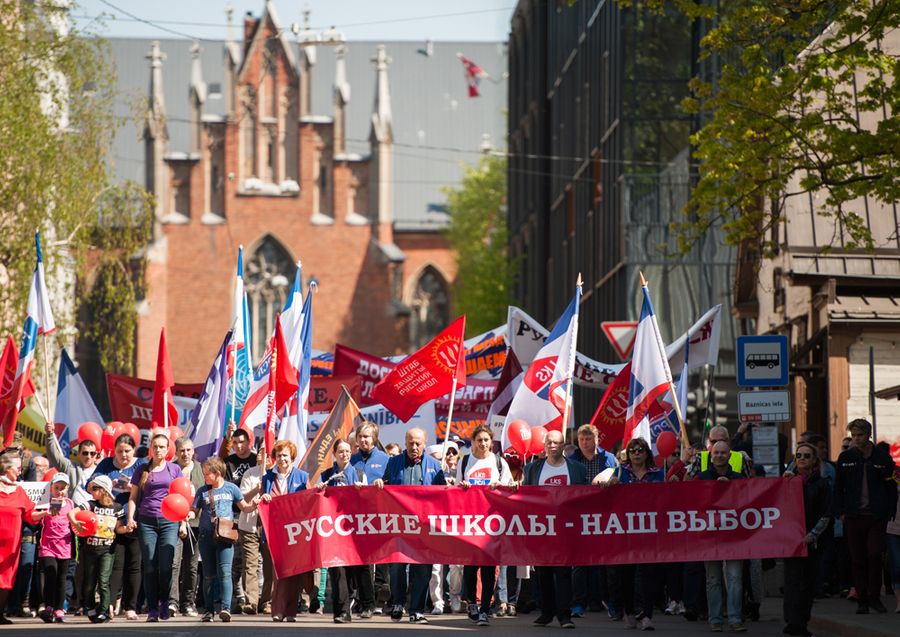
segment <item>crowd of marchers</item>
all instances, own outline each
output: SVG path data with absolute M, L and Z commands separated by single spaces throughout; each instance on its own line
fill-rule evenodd
M 550 431 L 543 440 L 544 452 L 525 465 L 514 452 L 501 453 L 489 426 L 476 427 L 467 446 L 459 439 L 428 447 L 422 429 L 407 430 L 404 447 L 379 444 L 379 426 L 364 421 L 347 440 L 337 440 L 332 448 L 334 463 L 315 483 L 296 466 L 298 450 L 291 441 L 277 441 L 270 454 L 255 450 L 248 432 L 231 427 L 219 454 L 199 463 L 190 438 L 177 439 L 172 462 L 166 433 L 154 433 L 146 450 L 128 433 L 117 436 L 113 453 L 104 458 L 93 440 L 82 441 L 71 458 L 64 454 L 51 426 L 46 430 L 46 454 L 25 453 L 19 440 L 0 453 L 0 625 L 18 618 L 40 617 L 46 623 L 63 623 L 71 616 L 83 616 L 95 623 L 118 621 L 164 621 L 176 615 L 229 622 L 234 614 L 267 614 L 276 622 L 295 622 L 298 614 L 330 612 L 337 624 L 388 614 L 392 620 L 424 624 L 430 615 L 465 613 L 479 626 L 489 625 L 491 618 L 536 612 L 535 624 L 572 628 L 588 612 L 604 613 L 627 628 L 654 629 L 654 612 L 707 622 L 711 631 L 743 632 L 758 616 L 764 592 L 763 572 L 777 566 L 774 560 L 560 567 L 498 565 L 382 564 L 330 568 L 277 579 L 258 511 L 259 503 L 302 490 L 355 486 L 381 489 L 385 485 L 449 485 L 453 488 L 594 485 L 603 489 L 628 489 L 630 484 L 698 480 L 747 480 L 765 477 L 747 453 L 751 431 L 743 424 L 732 437 L 723 425 L 708 429 L 705 448 L 683 446 L 667 458 L 655 458 L 647 441 L 634 437 L 616 454 L 599 447 L 596 428 L 586 424 L 573 432 L 568 445 L 562 432 Z M 833 462 L 823 437 L 802 435 L 782 475 L 802 482 L 808 555 L 783 560 L 783 609 L 786 635 L 807 635 L 814 599 L 839 595 L 856 602 L 858 614 L 887 612 L 881 591 L 895 595 L 900 613 L 900 527 L 897 470 L 885 444 L 871 441 L 872 425 L 861 418 L 850 423 L 842 449 Z M 184 521 L 172 522 L 162 509 L 174 481 L 189 481 L 191 500 Z M 18 483 L 41 480 L 49 477 L 49 503 L 37 507 Z

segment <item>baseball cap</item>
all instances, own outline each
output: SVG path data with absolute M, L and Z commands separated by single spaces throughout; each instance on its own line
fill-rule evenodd
M 69 476 L 64 472 L 58 472 L 53 475 L 51 480 L 51 484 L 54 484 L 58 482 L 63 482 L 68 485 L 70 482 Z
M 113 495 L 113 487 L 111 479 L 106 475 L 99 475 L 92 478 L 89 484 L 89 486 L 92 484 L 101 488 L 108 492 L 111 495 Z

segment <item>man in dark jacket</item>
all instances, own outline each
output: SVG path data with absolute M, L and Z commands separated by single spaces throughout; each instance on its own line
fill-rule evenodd
M 586 471 L 582 464 L 564 457 L 563 453 L 564 443 L 563 433 L 554 430 L 547 433 L 544 440 L 545 458 L 536 460 L 525 467 L 524 474 L 524 485 L 557 486 L 582 485 L 588 484 Z M 539 580 L 541 598 L 540 600 L 541 614 L 533 623 L 538 626 L 547 626 L 556 616 L 562 628 L 575 628 L 571 618 L 572 592 L 572 567 L 550 567 L 538 566 L 536 569 Z
M 886 525 L 889 518 L 894 515 L 896 504 L 896 487 L 891 479 L 894 471 L 894 463 L 888 451 L 874 444 L 870 439 L 872 427 L 865 419 L 856 419 L 848 425 L 851 437 L 851 447 L 838 456 L 834 498 L 835 515 L 843 520 L 846 539 L 850 551 L 853 583 L 858 595 L 857 614 L 868 614 L 870 608 L 879 613 L 888 612 L 880 599 L 882 569 L 882 558 L 886 544 Z
M 407 431 L 405 439 L 406 449 L 404 453 L 390 458 L 385 468 L 383 478 L 375 480 L 373 484 L 380 489 L 385 485 L 406 485 L 417 486 L 439 484 L 444 484 L 443 473 L 439 462 L 425 453 L 426 436 L 424 430 L 416 427 Z M 432 564 L 416 564 L 394 563 L 390 568 L 393 605 L 390 618 L 397 623 L 402 619 L 408 588 L 409 592 L 409 619 L 411 623 L 422 624 L 428 623 L 424 614 L 432 568 Z

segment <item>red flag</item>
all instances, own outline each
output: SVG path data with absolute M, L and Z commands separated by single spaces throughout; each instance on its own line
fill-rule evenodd
M 488 75 L 483 69 L 474 62 L 458 52 L 457 56 L 464 66 L 465 75 L 468 86 L 468 93 L 469 97 L 476 97 L 480 96 L 478 88 L 481 78 Z
M 9 335 L 0 360 L 0 400 L 0 422 L 6 422 L 6 418 L 14 400 L 13 392 L 17 370 L 19 355 L 18 349 L 12 337 Z M 10 419 L 10 429 L 14 430 L 17 414 L 25 405 L 25 399 L 35 393 L 35 387 L 29 375 L 22 393 L 21 400 L 15 410 L 16 416 Z
M 275 332 L 271 345 L 271 354 L 269 360 L 269 371 L 267 395 L 267 407 L 266 426 L 264 440 L 267 453 L 271 453 L 275 440 L 277 415 L 287 403 L 295 394 L 298 388 L 298 370 L 290 363 L 289 350 L 284 339 L 279 315 L 276 319 Z
M 174 377 L 168 355 L 164 326 L 160 334 L 156 375 L 153 393 L 152 420 L 159 426 L 178 426 L 178 413 L 174 404 L 173 395 Z
M 623 439 L 626 413 L 628 404 L 629 392 L 629 384 L 631 363 L 627 363 L 619 372 L 615 379 L 607 389 L 591 421 L 598 430 L 598 443 L 600 447 L 609 450 L 614 445 Z
M 464 344 L 465 316 L 463 315 L 438 335 L 424 347 L 401 362 L 377 384 L 373 391 L 373 397 L 403 421 L 409 420 L 423 403 L 452 391 L 454 379 L 461 387 L 466 385 L 465 351 Z

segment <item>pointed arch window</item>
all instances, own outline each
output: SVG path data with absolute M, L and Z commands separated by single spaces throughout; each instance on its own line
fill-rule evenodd
M 437 269 L 432 266 L 427 266 L 419 276 L 410 305 L 412 311 L 410 325 L 410 349 L 415 350 L 424 346 L 449 324 L 450 318 L 450 298 L 447 282 Z
M 295 265 L 290 255 L 281 243 L 271 235 L 267 235 L 260 243 L 248 261 L 246 267 L 245 280 L 252 332 L 252 351 L 255 365 L 263 358 L 269 336 L 273 333 L 276 317 L 283 307 L 293 279 Z

